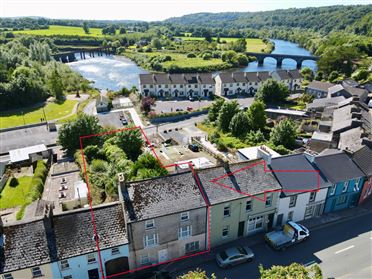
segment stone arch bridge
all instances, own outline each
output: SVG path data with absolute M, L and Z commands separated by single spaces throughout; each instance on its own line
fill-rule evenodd
M 281 54 L 265 53 L 261 53 L 247 52 L 246 55 L 256 57 L 259 66 L 264 64 L 264 59 L 269 57 L 274 58 L 277 62 L 277 67 L 281 67 L 284 59 L 290 59 L 294 60 L 297 64 L 297 68 L 301 68 L 303 61 L 307 60 L 318 61 L 320 57 L 315 56 L 295 55 Z

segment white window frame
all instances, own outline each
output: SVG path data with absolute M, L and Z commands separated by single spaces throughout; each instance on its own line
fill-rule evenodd
M 191 236 L 192 234 L 192 226 L 190 225 L 186 225 L 188 226 L 181 226 L 179 229 L 179 239 L 185 239 Z
M 67 259 L 63 260 L 60 261 L 60 266 L 61 270 L 64 270 L 69 269 L 69 263 Z
M 120 250 L 119 247 L 113 247 L 111 250 L 111 254 L 113 255 L 117 255 L 120 254 Z
M 3 279 L 14 279 L 14 278 L 11 273 L 7 273 L 3 275 Z
M 226 205 L 225 205 L 223 209 L 223 217 L 226 218 L 227 218 L 231 216 L 231 209 L 230 204 Z M 228 213 L 226 216 L 225 211 L 228 211 Z
M 144 247 L 152 247 L 158 245 L 158 234 L 152 234 L 150 235 L 145 235 L 144 238 Z
M 97 262 L 96 258 L 95 253 L 91 253 L 87 255 L 87 263 L 89 264 L 93 264 Z
M 142 265 L 146 265 L 152 262 L 151 261 L 151 260 L 148 254 L 143 254 L 145 255 L 141 255 L 140 258 L 140 264 Z
M 187 254 L 195 252 L 200 250 L 199 241 L 193 241 L 195 242 L 190 242 L 185 244 L 185 253 Z M 188 245 L 192 247 L 194 249 L 189 249 L 188 251 L 187 247 Z
M 316 192 L 310 192 L 309 201 L 310 202 L 314 202 L 316 198 Z
M 145 228 L 146 230 L 155 228 L 155 223 L 154 219 L 149 219 L 151 220 L 146 220 L 145 223 Z
M 264 225 L 264 216 L 256 216 L 258 217 L 249 218 L 248 221 L 247 226 L 247 230 L 249 233 L 254 232 L 260 230 L 262 230 Z
M 287 221 L 292 221 L 293 219 L 294 211 L 289 211 L 287 217 Z M 290 217 L 291 215 L 291 219 Z
M 31 268 L 32 278 L 36 278 L 41 277 L 43 276 L 42 272 L 39 266 Z
M 330 193 L 329 194 L 330 196 L 335 194 L 336 190 L 336 185 L 332 185 L 330 188 Z
M 187 211 L 188 212 L 184 212 L 180 213 L 180 220 L 181 222 L 186 221 L 190 220 L 189 219 L 189 212 Z
M 246 212 L 251 212 L 253 208 L 252 199 L 248 199 L 246 202 Z M 248 203 L 250 205 L 250 209 L 247 209 Z
M 289 203 L 289 208 L 295 207 L 297 202 L 297 195 L 292 195 L 294 196 L 290 196 Z
M 229 225 L 227 225 L 223 227 L 222 230 L 222 238 L 228 238 L 229 236 Z M 227 232 L 225 236 L 224 233 L 224 232 Z
M 272 205 L 272 200 L 273 196 L 271 195 L 267 195 L 265 203 L 265 207 L 271 207 Z
M 342 192 L 343 193 L 347 192 L 349 183 L 348 181 L 345 181 L 343 185 Z

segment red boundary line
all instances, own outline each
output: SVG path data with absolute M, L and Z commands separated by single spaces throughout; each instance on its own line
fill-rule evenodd
M 252 197 L 263 202 L 265 202 L 267 198 L 267 193 L 272 192 L 319 192 L 320 188 L 320 176 L 318 170 L 277 170 L 275 171 L 268 169 L 265 161 L 260 161 L 260 162 L 249 165 L 235 171 L 210 180 L 213 183 L 217 185 L 239 193 L 246 196 Z M 317 189 L 313 190 L 268 190 L 264 191 L 264 199 L 256 197 L 254 195 L 241 191 L 216 181 L 258 165 L 264 165 L 264 172 L 313 172 L 317 173 Z M 88 192 L 88 198 L 92 221 L 94 234 L 98 236 L 92 203 L 92 200 L 90 191 L 89 180 L 86 169 L 86 164 L 83 147 L 83 139 L 110 134 L 111 134 L 127 130 L 132 130 L 139 129 L 147 144 L 163 168 L 168 168 L 184 164 L 188 164 L 191 171 L 206 205 L 207 213 L 207 250 L 202 251 L 172 259 L 147 266 L 137 268 L 107 276 L 104 273 L 99 242 L 99 237 L 95 238 L 98 255 L 100 271 L 103 279 L 107 279 L 118 276 L 165 264 L 208 253 L 211 251 L 211 241 L 210 237 L 211 227 L 211 212 L 210 208 L 211 206 L 204 192 L 197 174 L 191 162 L 187 162 L 179 164 L 172 164 L 164 166 L 160 160 L 153 147 L 150 143 L 142 127 L 138 126 L 134 127 L 108 131 L 102 133 L 80 136 L 80 146 Z

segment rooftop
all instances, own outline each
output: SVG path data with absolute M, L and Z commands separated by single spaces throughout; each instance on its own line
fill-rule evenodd
M 352 158 L 355 164 L 368 176 L 372 176 L 372 159 L 371 161 L 372 155 L 372 149 L 367 146 L 363 146 L 358 150 L 353 153 Z
M 206 206 L 205 202 L 194 179 L 193 173 L 189 171 L 186 172 L 140 181 L 133 182 L 126 184 L 127 192 L 123 189 L 123 195 L 125 200 L 126 210 L 129 218 L 129 222 L 144 220 L 190 210 Z
M 307 88 L 315 90 L 327 92 L 330 87 L 334 86 L 334 84 L 332 83 L 317 81 L 313 80 L 315 81 L 311 81 L 307 87 Z
M 265 172 L 263 160 L 254 160 L 240 163 L 231 164 L 226 166 L 220 166 L 207 169 L 202 169 L 197 172 L 202 186 L 206 192 L 208 200 L 212 204 L 216 204 L 236 199 L 247 197 L 248 196 L 240 193 L 245 193 L 251 195 L 263 194 L 265 191 L 282 189 L 272 173 L 268 171 Z M 225 185 L 225 187 L 218 185 L 212 181 Z M 232 189 L 224 188 L 228 187 Z
M 363 129 L 359 127 L 358 127 L 346 131 L 341 133 L 340 132 L 340 137 L 338 147 L 341 150 L 355 151 L 359 149 L 361 147 L 362 143 L 362 139 Z
M 315 164 L 321 171 L 328 180 L 332 183 L 343 182 L 352 179 L 358 178 L 364 176 L 363 172 L 362 172 L 352 160 L 345 152 L 336 150 L 325 150 L 319 155 L 315 157 Z
M 244 148 L 236 150 L 247 159 L 245 160 L 253 160 L 260 159 L 264 159 L 264 157 L 268 157 L 270 154 L 272 157 L 273 158 L 282 156 L 270 148 L 264 145 L 261 146 L 259 146 Z
M 305 111 L 293 110 L 289 109 L 273 108 L 268 108 L 270 109 L 265 109 L 265 112 L 275 113 L 277 114 L 290 115 L 301 116 L 306 117 L 307 116 L 307 112 Z
M 13 163 L 29 160 L 29 155 L 45 151 L 47 151 L 47 149 L 45 145 L 44 144 L 40 144 L 38 145 L 30 146 L 22 148 L 11 150 L 9 150 L 10 160 Z

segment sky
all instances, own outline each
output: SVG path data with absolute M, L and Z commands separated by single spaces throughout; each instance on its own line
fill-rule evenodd
M 161 20 L 172 17 L 181 16 L 186 14 L 202 12 L 226 12 L 261 11 L 291 8 L 316 7 L 320 6 L 358 4 L 372 4 L 372 0 L 0 0 L 0 17 L 33 16 L 39 16 L 51 18 L 74 19 L 86 19 L 127 20 L 141 20 L 150 21 Z

